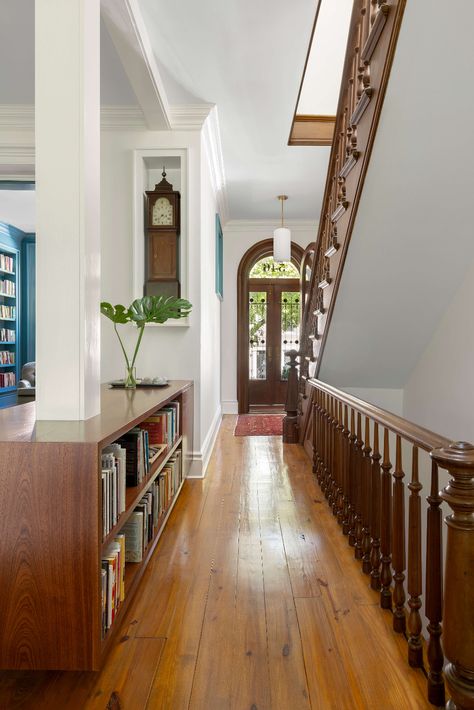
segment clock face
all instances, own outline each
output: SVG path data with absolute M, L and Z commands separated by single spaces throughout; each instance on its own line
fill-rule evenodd
M 170 202 L 166 197 L 159 197 L 156 201 L 153 207 L 152 214 L 152 226 L 165 225 L 173 225 L 173 206 Z

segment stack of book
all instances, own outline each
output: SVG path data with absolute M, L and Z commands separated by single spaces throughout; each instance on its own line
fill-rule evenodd
M 15 373 L 11 373 L 10 372 L 6 373 L 0 373 L 0 388 L 15 386 L 16 382 L 16 380 Z
M 14 261 L 13 257 L 8 256 L 5 254 L 1 253 L 0 256 L 0 269 L 5 272 L 13 273 L 14 271 Z
M 162 516 L 166 514 L 172 500 L 182 481 L 182 463 L 181 452 L 179 449 L 174 456 L 170 458 L 158 477 L 136 507 L 129 519 L 122 528 L 126 540 L 125 555 L 126 562 L 141 562 L 149 543 L 153 538 Z
M 116 442 L 108 446 L 103 449 L 101 458 L 102 468 L 102 506 L 103 536 L 104 539 L 117 522 L 121 513 L 125 511 L 126 505 L 126 450 Z
M 149 472 L 149 436 L 146 430 L 139 427 L 136 427 L 120 437 L 117 443 L 126 450 L 126 485 L 130 487 L 138 486 Z
M 7 279 L 0 279 L 0 295 L 4 295 L 15 296 L 15 282 Z
M 12 351 L 0 351 L 0 364 L 15 364 L 15 353 Z
M 140 427 L 148 432 L 150 445 L 154 446 L 159 445 L 173 446 L 180 434 L 179 426 L 180 416 L 180 405 L 178 401 L 172 401 L 168 406 L 161 409 L 156 413 L 140 424 Z
M 112 626 L 120 605 L 123 601 L 125 597 L 124 572 L 125 570 L 125 547 L 126 543 L 124 534 L 119 534 L 107 549 L 102 558 L 101 565 L 102 614 L 102 636 L 104 637 L 108 629 Z
M 0 318 L 5 319 L 15 319 L 16 315 L 16 308 L 13 306 L 9 306 L 2 304 L 0 306 Z M 2 295 L 1 292 L 0 295 Z
M 15 343 L 15 331 L 10 329 L 2 328 L 0 328 L 0 341 L 3 342 Z

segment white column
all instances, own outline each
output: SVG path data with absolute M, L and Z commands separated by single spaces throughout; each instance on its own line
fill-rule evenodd
M 37 363 L 37 419 L 64 420 L 86 419 L 100 412 L 100 199 L 99 188 L 100 166 L 100 0 L 35 0 L 36 79 L 35 121 L 36 125 L 37 265 L 36 359 Z

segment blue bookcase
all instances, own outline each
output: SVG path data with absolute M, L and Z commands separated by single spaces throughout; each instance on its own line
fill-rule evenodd
M 20 281 L 19 277 L 20 251 L 14 245 L 14 240 L 8 235 L 2 234 L 0 229 L 0 396 L 3 401 L 0 406 L 5 405 L 5 395 L 16 392 L 20 371 L 20 333 L 19 329 L 20 307 Z

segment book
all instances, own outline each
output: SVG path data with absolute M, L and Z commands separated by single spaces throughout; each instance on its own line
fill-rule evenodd
M 143 558 L 144 542 L 144 519 L 144 514 L 142 510 L 135 510 L 122 528 L 122 532 L 125 536 L 125 562 L 141 562 Z

